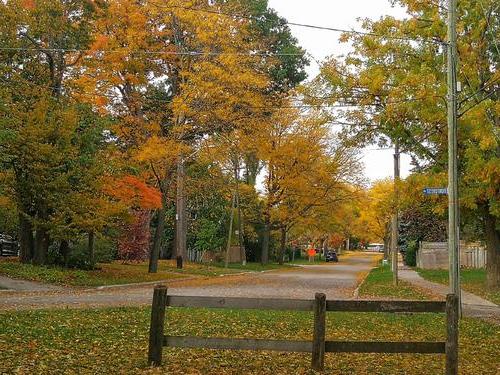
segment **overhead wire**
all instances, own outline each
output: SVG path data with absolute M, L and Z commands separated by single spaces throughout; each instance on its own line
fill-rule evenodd
M 103 50 L 99 49 L 95 50 L 89 49 L 76 49 L 54 48 L 47 48 L 9 47 L 0 47 L 0 50 L 11 51 L 45 52 L 77 52 L 81 53 L 85 52 L 90 53 L 127 53 L 131 55 L 137 54 L 138 55 L 168 55 L 177 56 L 175 55 L 184 56 L 222 56 L 226 55 L 243 56 L 269 57 L 278 56 L 302 56 L 306 53 L 278 53 L 253 51 L 243 52 L 221 52 L 199 51 L 187 51 L 183 52 L 177 51 L 163 51 L 141 50 L 127 51 L 127 49 L 117 49 Z
M 341 28 L 324 26 L 289 21 L 283 19 L 283 23 L 292 26 L 307 28 L 326 31 L 361 35 L 366 36 L 378 37 L 388 39 L 407 41 L 416 41 L 437 44 L 446 44 L 441 41 L 430 39 L 408 37 L 408 36 L 387 35 L 379 34 L 371 32 L 355 30 L 351 29 L 351 30 Z M 255 21 L 259 21 L 259 17 L 242 14 L 229 13 L 218 10 L 214 10 L 196 7 L 191 7 L 179 5 L 170 5 L 151 3 L 158 8 L 174 8 L 190 11 L 194 11 L 234 18 L 240 18 Z

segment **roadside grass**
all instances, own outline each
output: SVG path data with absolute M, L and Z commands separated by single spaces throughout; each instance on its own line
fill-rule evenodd
M 108 263 L 99 263 L 96 270 L 90 270 L 66 269 L 55 266 L 40 266 L 19 263 L 18 258 L 5 258 L 0 261 L 0 275 L 27 280 L 67 286 L 86 287 L 93 287 L 107 285 L 115 285 L 176 279 L 184 278 L 192 276 L 209 277 L 239 273 L 245 271 L 259 271 L 283 268 L 292 268 L 290 265 L 269 264 L 264 266 L 259 263 L 249 263 L 245 266 L 238 264 L 230 264 L 228 268 L 224 268 L 224 264 L 201 264 L 184 262 L 184 269 L 177 269 L 175 260 L 160 260 L 158 273 L 152 274 L 148 273 L 148 262 L 125 264 L 119 261 Z
M 489 290 L 486 285 L 486 270 L 482 269 L 460 269 L 461 281 L 461 285 L 462 289 L 484 298 L 500 306 L 500 289 L 493 290 Z M 448 270 L 429 270 L 417 269 L 417 271 L 424 279 L 446 285 L 449 283 L 449 275 Z
M 359 298 L 379 298 L 400 299 L 421 300 L 434 298 L 431 294 L 404 281 L 400 280 L 398 282 L 398 286 L 393 286 L 393 276 L 390 265 L 385 265 L 379 264 L 379 266 L 373 269 L 366 278 L 359 289 Z
M 164 349 L 163 368 L 150 369 L 146 363 L 150 312 L 148 308 L 114 308 L 116 309 L 16 311 L 0 312 L 0 373 L 37 374 L 96 374 L 100 373 L 141 374 L 310 374 L 310 354 L 190 349 Z M 280 312 L 239 310 L 169 309 L 166 322 L 166 335 L 197 335 L 207 337 L 246 337 L 282 339 L 311 339 L 313 314 L 304 312 Z M 446 329 L 443 314 L 399 314 L 327 313 L 327 338 L 332 340 L 429 341 L 444 341 Z M 444 355 L 345 354 L 327 353 L 325 374 L 442 374 L 444 370 Z M 497 374 L 498 359 L 500 355 L 500 327 L 477 319 L 463 319 L 460 323 L 460 374 Z
M 153 281 L 174 279 L 183 277 L 182 275 L 162 270 L 156 274 L 147 274 L 147 266 L 135 265 L 125 265 L 117 263 L 105 264 L 100 264 L 98 269 L 89 271 L 85 270 L 71 269 L 65 269 L 60 267 L 50 266 L 39 266 L 19 263 L 16 259 L 7 261 L 4 260 L 0 262 L 0 274 L 14 278 L 40 282 L 67 286 L 92 287 L 106 285 L 125 284 L 129 283 Z

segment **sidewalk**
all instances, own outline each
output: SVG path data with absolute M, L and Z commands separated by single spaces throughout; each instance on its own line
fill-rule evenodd
M 469 292 L 462 290 L 462 301 L 463 315 L 469 317 L 487 318 L 500 322 L 500 307 L 495 304 Z M 434 294 L 445 298 L 450 291 L 448 286 L 426 280 L 420 276 L 417 272 L 399 263 L 399 272 L 398 272 L 400 279 L 410 283 L 416 286 L 427 290 Z

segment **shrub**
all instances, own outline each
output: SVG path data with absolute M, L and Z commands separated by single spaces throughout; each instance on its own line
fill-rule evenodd
M 416 266 L 416 256 L 419 246 L 418 241 L 414 240 L 412 240 L 407 242 L 406 251 L 404 255 L 404 260 L 406 265 L 411 266 Z

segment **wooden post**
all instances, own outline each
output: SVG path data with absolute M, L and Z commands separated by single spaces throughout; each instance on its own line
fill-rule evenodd
M 458 296 L 454 294 L 448 294 L 446 300 L 446 313 L 447 335 L 445 350 L 446 350 L 446 375 L 458 375 L 458 327 L 459 315 Z
M 165 313 L 167 298 L 167 287 L 164 285 L 157 285 L 154 289 L 153 299 L 152 304 L 151 319 L 149 343 L 148 364 L 157 367 L 162 365 L 162 357 L 164 334 L 164 327 Z
M 323 371 L 324 367 L 325 349 L 326 321 L 326 295 L 322 293 L 315 293 L 314 310 L 314 326 L 313 330 L 312 353 L 312 369 L 316 371 Z
M 183 269 L 183 257 L 180 255 L 179 254 L 176 258 L 176 265 L 177 269 Z

